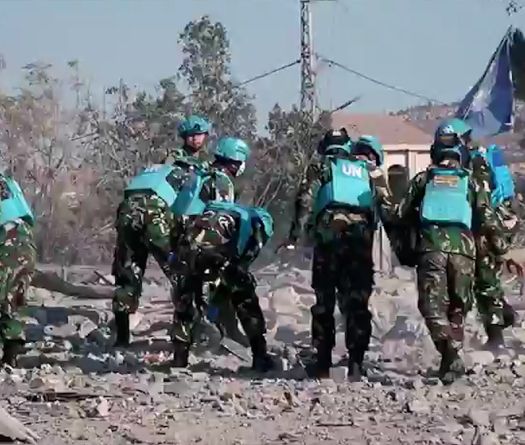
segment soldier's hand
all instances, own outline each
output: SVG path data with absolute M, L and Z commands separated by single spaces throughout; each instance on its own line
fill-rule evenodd
M 523 266 L 512 259 L 506 259 L 505 263 L 507 270 L 509 273 L 517 275 L 519 278 L 523 278 L 524 274 L 524 271 Z M 513 272 L 512 268 L 513 269 L 514 267 L 515 271 Z

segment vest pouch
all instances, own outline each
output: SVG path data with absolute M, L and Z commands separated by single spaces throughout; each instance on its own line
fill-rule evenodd
M 470 229 L 472 224 L 472 207 L 469 201 L 469 176 L 466 171 L 459 169 L 434 168 L 429 170 L 427 183 L 425 187 L 425 191 L 421 206 L 420 215 L 422 224 L 434 224 L 440 226 L 455 225 Z
M 34 224 L 34 217 L 31 209 L 25 198 L 21 189 L 17 182 L 13 179 L 4 177 L 6 185 L 11 195 L 10 198 L 0 201 L 0 225 L 3 225 L 7 223 L 16 221 L 17 219 L 21 219 L 32 225 Z

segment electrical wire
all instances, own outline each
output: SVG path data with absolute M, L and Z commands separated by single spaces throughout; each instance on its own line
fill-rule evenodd
M 246 80 L 236 85 L 239 87 L 243 86 L 271 75 L 296 65 L 300 63 L 302 59 L 298 59 L 294 61 L 276 68 L 269 71 L 253 77 Z
M 438 104 L 445 105 L 445 102 L 408 90 L 404 88 L 398 87 L 379 80 L 371 77 L 363 73 L 348 67 L 340 63 L 333 60 L 319 55 L 318 57 L 330 65 L 335 66 L 345 71 L 376 84 L 384 87 L 404 94 Z

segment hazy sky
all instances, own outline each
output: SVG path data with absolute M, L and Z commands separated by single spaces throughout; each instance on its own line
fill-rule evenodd
M 178 34 L 187 22 L 204 14 L 222 22 L 227 28 L 231 42 L 234 74 L 240 81 L 294 60 L 299 57 L 299 0 L 0 0 L 0 51 L 7 61 L 7 70 L 0 74 L 0 83 L 5 87 L 16 85 L 21 75 L 20 67 L 29 62 L 39 60 L 50 62 L 62 73 L 67 60 L 79 59 L 84 77 L 91 83 L 93 93 L 101 96 L 104 86 L 115 85 L 121 76 L 132 85 L 152 89 L 160 78 L 174 74 L 182 59 L 177 43 Z M 445 101 L 460 99 L 480 75 L 510 22 L 504 10 L 504 0 L 337 0 L 316 2 L 313 7 L 315 50 L 321 54 L 378 79 Z M 357 95 L 363 96 L 352 110 L 365 112 L 397 109 L 417 103 L 416 99 L 388 90 L 335 68 L 320 68 L 318 92 L 320 102 L 325 108 L 334 107 Z M 256 96 L 259 117 L 263 119 L 276 101 L 286 106 L 299 101 L 299 66 L 249 85 L 249 91 Z M 525 30 L 525 11 L 513 18 L 514 24 Z

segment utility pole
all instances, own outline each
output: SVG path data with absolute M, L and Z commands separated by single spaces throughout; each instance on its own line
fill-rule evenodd
M 317 107 L 316 100 L 315 77 L 314 61 L 313 38 L 312 13 L 311 6 L 314 2 L 323 1 L 337 1 L 335 0 L 300 0 L 301 39 L 301 110 L 307 114 L 312 124 L 315 122 Z
M 315 101 L 315 78 L 313 54 L 313 36 L 312 21 L 311 0 L 300 0 L 301 37 L 301 101 L 300 105 L 301 111 L 307 113 L 310 121 L 313 124 L 315 117 L 316 102 Z

